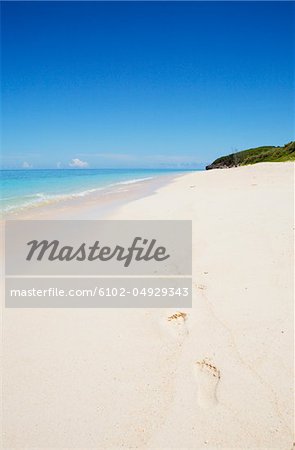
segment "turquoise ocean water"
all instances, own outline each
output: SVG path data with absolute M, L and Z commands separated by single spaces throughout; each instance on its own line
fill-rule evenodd
M 7 213 L 46 203 L 78 197 L 86 197 L 88 194 L 101 191 L 102 195 L 106 189 L 117 186 L 131 184 L 143 180 L 151 179 L 158 176 L 175 174 L 183 172 L 178 170 L 124 169 L 105 169 L 45 170 L 31 170 L 1 170 L 1 194 L 0 207 L 2 213 Z

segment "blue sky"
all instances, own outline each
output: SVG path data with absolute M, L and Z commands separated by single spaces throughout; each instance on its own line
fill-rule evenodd
M 280 145 L 294 139 L 294 5 L 290 2 L 2 2 L 2 159 L 3 167 L 66 168 L 84 165 L 91 168 L 110 167 L 197 167 L 233 150 L 263 145 Z

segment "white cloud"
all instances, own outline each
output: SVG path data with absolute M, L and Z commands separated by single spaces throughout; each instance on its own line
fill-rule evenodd
M 57 168 L 60 169 L 62 165 L 62 163 L 61 162 L 57 162 L 56 165 Z
M 69 164 L 70 167 L 77 168 L 84 168 L 88 167 L 88 163 L 85 161 L 83 161 L 77 158 L 73 158 Z
M 25 160 L 22 164 L 22 168 L 27 169 L 34 167 L 26 161 Z

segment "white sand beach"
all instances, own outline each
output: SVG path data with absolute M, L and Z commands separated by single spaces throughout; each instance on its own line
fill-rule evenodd
M 4 448 L 71 449 L 116 449 L 120 448 L 175 449 L 269 449 L 292 450 L 293 440 L 293 383 L 294 379 L 293 350 L 293 291 L 294 163 L 261 163 L 253 166 L 189 173 L 175 179 L 143 198 L 134 198 L 105 213 L 108 219 L 191 219 L 193 223 L 193 307 L 182 311 L 157 309 L 3 309 L 3 414 Z M 69 208 L 69 217 L 84 219 L 83 210 Z M 101 217 L 92 201 L 91 218 Z

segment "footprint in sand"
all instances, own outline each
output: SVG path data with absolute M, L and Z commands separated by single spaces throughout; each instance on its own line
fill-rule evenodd
M 206 290 L 207 288 L 205 285 L 201 284 L 196 284 L 196 287 L 201 290 Z
M 215 406 L 218 402 L 216 393 L 218 384 L 220 379 L 220 372 L 215 365 L 213 365 L 208 359 L 204 359 L 196 362 L 195 367 L 197 377 L 198 385 L 198 402 L 201 407 L 205 408 L 209 408 Z
M 175 312 L 175 313 L 164 318 L 164 322 L 165 328 L 169 331 L 172 336 L 178 339 L 182 340 L 188 333 L 188 331 L 186 323 L 187 318 L 187 314 L 181 311 L 180 311 Z

